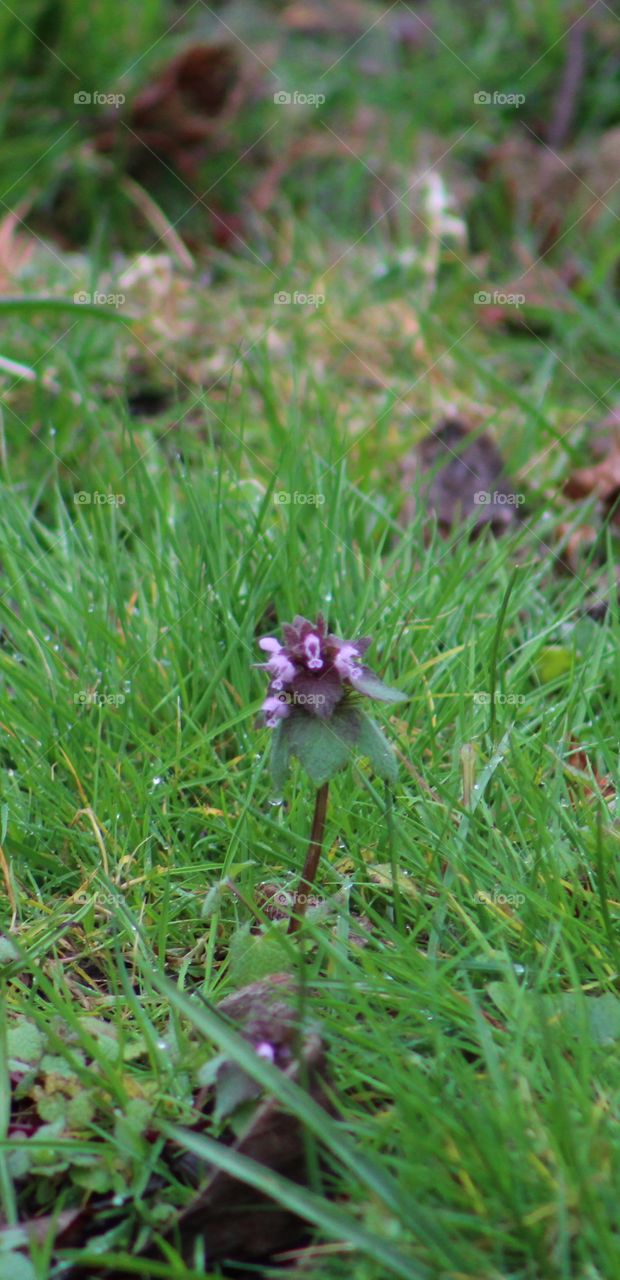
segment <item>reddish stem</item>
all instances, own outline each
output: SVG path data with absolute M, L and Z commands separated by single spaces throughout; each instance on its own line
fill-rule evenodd
M 292 934 L 297 931 L 308 904 L 308 897 L 313 885 L 317 870 L 323 844 L 328 800 L 329 783 L 326 782 L 317 790 L 310 842 L 303 869 L 301 878 L 296 890 L 287 934 Z

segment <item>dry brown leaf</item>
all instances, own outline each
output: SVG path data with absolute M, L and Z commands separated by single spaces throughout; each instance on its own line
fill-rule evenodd
M 129 147 L 127 170 L 140 181 L 152 170 L 155 157 L 159 157 L 188 178 L 195 177 L 198 167 L 208 150 L 219 147 L 225 124 L 237 114 L 249 86 L 249 77 L 241 74 L 236 51 L 224 44 L 204 44 L 190 47 L 166 64 L 129 103 L 122 122 L 112 115 L 104 117 L 100 123 L 96 144 L 99 151 L 112 152 L 118 147 L 119 128 L 123 131 L 125 145 Z
M 591 777 L 596 784 L 596 788 L 586 785 L 581 789 L 586 796 L 590 797 L 600 792 L 605 799 L 615 797 L 616 788 L 610 776 L 600 774 L 594 767 L 589 758 L 587 749 L 575 739 L 571 739 L 572 744 L 567 756 L 568 761 L 572 769 Z
M 613 524 L 620 524 L 620 507 L 618 501 L 620 497 L 620 433 L 617 428 L 617 413 L 604 420 L 607 428 L 598 441 L 597 453 L 601 460 L 593 465 L 578 469 L 569 476 L 564 486 L 564 493 L 568 498 L 579 499 L 594 496 L 600 500 L 606 513 L 613 510 Z
M 416 510 L 416 495 L 411 491 L 419 477 L 431 477 L 420 484 L 418 500 L 429 517 L 435 516 L 442 532 L 446 533 L 456 524 L 475 516 L 475 531 L 489 527 L 498 535 L 516 520 L 520 495 L 514 494 L 504 478 L 503 458 L 488 433 L 474 433 L 459 417 L 443 419 L 421 444 L 403 459 L 401 474 L 402 484 L 407 496 L 401 518 L 403 523 L 410 523 Z

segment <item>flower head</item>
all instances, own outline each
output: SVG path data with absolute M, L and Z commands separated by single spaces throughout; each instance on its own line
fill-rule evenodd
M 295 711 L 326 719 L 330 718 L 338 704 L 352 692 L 387 701 L 399 696 L 395 691 L 389 690 L 363 662 L 363 657 L 371 642 L 369 637 L 352 640 L 343 640 L 327 631 L 325 620 L 321 614 L 313 624 L 298 614 L 292 622 L 282 626 L 283 643 L 273 636 L 259 639 L 259 646 L 269 656 L 266 662 L 258 665 L 267 672 L 270 678 L 268 694 L 262 708 L 267 726 L 272 727 Z

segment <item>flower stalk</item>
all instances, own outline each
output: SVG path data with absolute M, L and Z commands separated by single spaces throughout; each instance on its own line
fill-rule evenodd
M 297 931 L 307 908 L 309 895 L 314 883 L 323 845 L 328 801 L 329 783 L 325 782 L 316 792 L 315 806 L 309 846 L 300 880 L 295 893 L 288 930 L 289 935 Z

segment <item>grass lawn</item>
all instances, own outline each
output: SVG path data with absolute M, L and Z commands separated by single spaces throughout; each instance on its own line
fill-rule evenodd
M 0 7 L 0 59 L 11 91 L 0 132 L 0 381 L 0 1278 L 302 1276 L 318 1280 L 610 1280 L 620 1274 L 620 903 L 617 777 L 620 678 L 614 494 L 567 497 L 566 480 L 596 458 L 597 424 L 615 409 L 619 379 L 620 96 L 615 5 L 446 3 L 392 6 L 129 3 L 122 7 L 28 0 L 19 13 Z M 333 779 L 314 898 L 296 935 L 274 903 L 289 901 L 307 852 L 316 788 L 296 762 L 283 789 L 270 781 L 271 731 L 259 719 L 266 686 L 257 639 L 323 612 L 339 637 L 372 636 L 368 664 L 409 699 L 374 711 L 399 760 L 397 783 L 386 786 L 361 756 Z M 495 440 L 519 513 L 499 538 L 453 504 L 452 528 L 440 529 L 423 497 L 412 503 L 406 460 L 449 414 Z M 286 1071 L 214 1006 L 272 974 L 290 975 L 298 1067 Z M 208 44 L 201 80 L 231 74 L 233 97 L 216 106 L 199 151 L 162 66 Z M 255 1113 L 256 1097 L 279 1100 L 297 1156 L 283 1171 L 231 1145 Z M 265 1250 L 252 1197 L 258 1189 L 306 1223 Z M 232 1244 L 217 1248 L 218 1213 L 196 1199 L 217 1168 L 236 1225 Z M 164 98 L 147 125 L 132 105 L 154 85 Z

